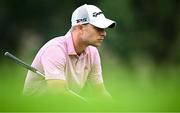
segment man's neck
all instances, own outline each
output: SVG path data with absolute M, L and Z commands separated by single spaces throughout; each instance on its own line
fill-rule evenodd
M 81 42 L 81 40 L 78 36 L 77 34 L 72 32 L 72 37 L 75 50 L 78 55 L 79 55 L 84 52 L 87 46 L 87 45 L 84 44 L 82 40 Z

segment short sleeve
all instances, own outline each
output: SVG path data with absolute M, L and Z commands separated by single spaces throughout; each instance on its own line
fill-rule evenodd
M 65 53 L 62 48 L 55 46 L 51 46 L 49 47 L 48 47 L 42 55 L 41 58 L 41 64 L 42 64 L 45 75 L 45 79 L 47 80 L 48 79 L 59 79 L 63 80 L 67 79 L 65 77 L 65 66 L 66 62 L 65 64 L 66 60 Z
M 100 56 L 98 51 L 95 47 L 92 52 L 91 50 L 91 60 L 92 62 L 91 67 L 91 71 L 89 75 L 88 76 L 88 80 L 91 82 L 89 83 L 96 84 L 103 83 L 102 71 L 100 57 Z

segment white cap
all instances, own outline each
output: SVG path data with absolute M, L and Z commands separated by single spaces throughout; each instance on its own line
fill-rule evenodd
M 89 5 L 85 4 L 79 7 L 73 12 L 71 20 L 71 25 L 74 26 L 82 24 L 86 24 L 88 23 L 93 25 L 99 28 L 113 28 L 115 26 L 116 22 L 112 20 L 106 18 L 102 12 L 99 8 L 93 5 Z

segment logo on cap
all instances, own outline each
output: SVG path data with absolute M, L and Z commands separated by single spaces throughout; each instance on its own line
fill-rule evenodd
M 82 22 L 86 22 L 87 20 L 87 18 L 82 18 L 84 19 L 80 19 L 76 20 L 77 23 Z
M 97 17 L 99 15 L 104 13 L 101 12 L 94 12 L 93 15 L 93 17 Z

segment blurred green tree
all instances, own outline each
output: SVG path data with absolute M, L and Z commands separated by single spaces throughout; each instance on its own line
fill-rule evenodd
M 116 19 L 118 25 L 115 31 L 110 31 L 109 37 L 106 42 L 113 51 L 125 59 L 130 59 L 135 56 L 139 54 L 143 54 L 148 56 L 158 63 L 162 63 L 166 62 L 173 63 L 180 63 L 180 26 L 180 1 L 176 0 L 145 0 L 147 1 L 141 0 L 114 0 L 113 2 L 109 0 L 104 0 L 101 5 L 107 14 L 111 17 Z
M 41 34 L 43 36 L 44 42 L 55 36 L 61 35 L 67 31 L 70 27 L 70 21 L 71 15 L 74 10 L 78 6 L 86 3 L 93 4 L 97 4 L 99 0 L 82 0 L 84 1 L 78 0 L 26 0 L 1 0 L 0 3 L 0 31 L 1 43 L 0 41 L 1 48 L 3 52 L 7 50 L 15 52 L 19 52 L 18 48 L 21 43 L 22 38 L 27 38 L 28 41 L 28 37 L 22 37 L 22 36 L 24 32 L 28 32 L 37 34 Z

